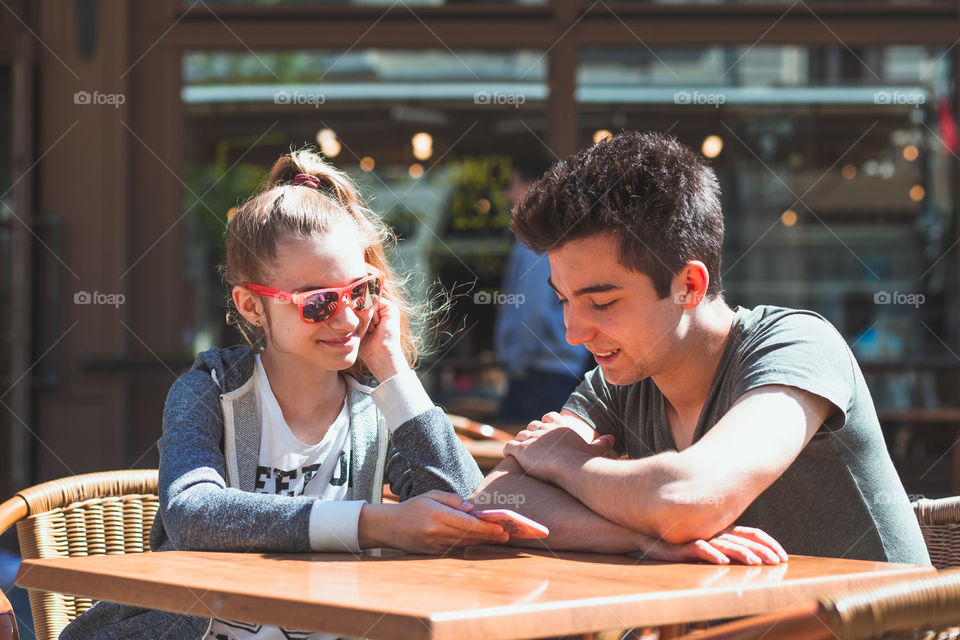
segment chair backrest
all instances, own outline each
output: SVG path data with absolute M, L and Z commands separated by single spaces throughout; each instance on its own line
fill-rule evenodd
M 51 481 L 24 490 L 0 506 L 0 533 L 16 522 L 21 556 L 26 559 L 135 553 L 149 550 L 149 533 L 159 505 L 157 493 L 157 470 L 131 470 L 84 474 Z M 29 595 L 37 640 L 55 640 L 68 623 L 92 606 L 93 600 L 61 594 L 30 590 Z
M 912 504 L 920 526 L 933 565 L 938 569 L 945 569 L 953 567 L 960 567 L 960 495 L 936 500 L 920 499 Z

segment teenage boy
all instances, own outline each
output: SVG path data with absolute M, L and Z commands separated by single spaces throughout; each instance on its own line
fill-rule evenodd
M 767 306 L 730 308 L 723 299 L 720 276 L 723 223 L 717 178 L 699 155 L 664 134 L 627 132 L 562 160 L 534 184 L 514 213 L 513 228 L 521 242 L 550 258 L 550 283 L 564 307 L 568 342 L 585 345 L 598 363 L 560 411 L 533 422 L 505 447 L 506 460 L 482 483 L 475 500 L 515 496 L 515 508 L 552 528 L 546 543 L 553 548 L 623 550 L 634 533 L 677 544 L 714 537 L 734 525 L 756 527 L 777 539 L 789 553 L 929 564 L 924 542 L 902 485 L 887 452 L 871 397 L 856 361 L 840 334 L 816 313 Z M 761 557 L 765 550 L 728 536 L 727 541 Z

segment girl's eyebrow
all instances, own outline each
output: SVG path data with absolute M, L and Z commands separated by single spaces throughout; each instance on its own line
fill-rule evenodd
M 609 283 L 601 283 L 599 284 L 591 285 L 577 290 L 573 293 L 573 297 L 577 297 L 588 294 L 599 293 L 623 289 L 620 285 Z M 547 283 L 559 296 L 561 294 L 553 283 L 551 278 L 548 278 Z
M 340 287 L 325 285 L 321 286 L 309 285 L 295 288 L 290 291 L 292 293 L 300 293 L 324 289 L 336 289 Z M 342 285 L 344 287 L 349 286 L 369 276 L 369 274 L 365 274 L 350 281 L 349 283 Z

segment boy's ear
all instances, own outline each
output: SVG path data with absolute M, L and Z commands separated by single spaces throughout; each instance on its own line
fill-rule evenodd
M 708 271 L 704 263 L 700 261 L 689 261 L 681 270 L 674 279 L 673 295 L 675 303 L 681 305 L 683 309 L 692 309 L 699 305 L 706 295 L 710 280 Z
M 243 286 L 235 285 L 232 291 L 232 298 L 235 306 L 239 313 L 251 324 L 258 326 L 264 323 L 264 310 L 262 302 L 259 297 L 255 295 Z

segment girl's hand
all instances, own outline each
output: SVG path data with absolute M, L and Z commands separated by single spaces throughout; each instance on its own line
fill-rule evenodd
M 375 378 L 381 382 L 396 374 L 409 368 L 402 351 L 400 338 L 401 334 L 399 316 L 395 303 L 381 295 L 376 307 L 374 307 L 368 328 L 360 344 L 358 356 L 367 366 Z
M 650 538 L 642 550 L 647 558 L 670 561 L 701 560 L 716 564 L 728 564 L 732 562 L 750 565 L 768 564 L 773 565 L 788 561 L 788 555 L 779 543 L 768 534 L 759 529 L 732 525 L 709 540 L 699 540 L 685 544 L 677 545 Z
M 361 548 L 378 547 L 396 548 L 412 553 L 441 554 L 454 548 L 480 544 L 504 543 L 509 540 L 509 535 L 499 524 L 483 521 L 468 514 L 474 507 L 455 494 L 433 490 L 399 504 L 365 504 L 361 511 L 359 525 L 359 539 Z

